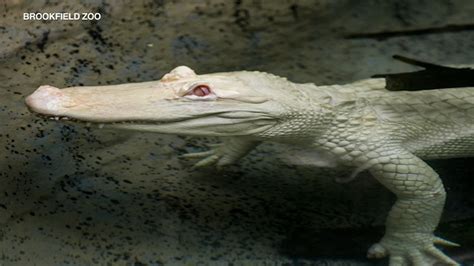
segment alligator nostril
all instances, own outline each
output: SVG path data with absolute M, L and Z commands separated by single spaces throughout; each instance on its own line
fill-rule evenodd
M 35 92 L 27 97 L 25 101 L 28 107 L 35 111 L 42 113 L 54 113 L 61 105 L 61 103 L 64 98 L 64 93 L 58 88 L 51 86 L 47 85 L 43 85 L 38 88 Z
M 33 94 L 33 95 L 36 94 L 45 94 L 54 95 L 61 94 L 61 90 L 58 88 L 53 86 L 47 85 L 41 85 Z

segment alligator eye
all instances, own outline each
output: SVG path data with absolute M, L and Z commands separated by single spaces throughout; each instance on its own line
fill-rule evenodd
M 209 95 L 211 93 L 211 89 L 206 85 L 199 85 L 195 87 L 190 94 L 193 95 L 201 97 Z

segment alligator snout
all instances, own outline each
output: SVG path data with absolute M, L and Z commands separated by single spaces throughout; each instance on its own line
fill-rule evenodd
M 33 111 L 46 115 L 60 115 L 60 112 L 70 101 L 69 97 L 64 94 L 61 89 L 51 86 L 47 85 L 43 85 L 38 88 L 34 93 L 28 96 L 25 100 L 28 107 Z

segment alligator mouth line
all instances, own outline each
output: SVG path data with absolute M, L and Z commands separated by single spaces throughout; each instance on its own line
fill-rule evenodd
M 43 120 L 47 120 L 60 121 L 68 123 L 81 124 L 89 127 L 97 125 L 100 129 L 107 125 L 128 125 L 132 124 L 147 125 L 160 125 L 168 123 L 177 122 L 187 120 L 185 119 L 169 120 L 166 122 L 160 122 L 149 120 L 127 120 L 111 122 L 105 122 L 89 121 L 73 118 L 66 116 L 52 116 L 41 114 L 36 114 L 36 116 L 43 119 Z
M 126 125 L 162 125 L 174 123 L 181 122 L 189 120 L 203 118 L 211 116 L 225 117 L 225 113 L 226 114 L 230 112 L 214 112 L 216 113 L 211 113 L 190 117 L 179 118 L 171 119 L 167 119 L 160 122 L 152 120 L 133 120 L 111 121 L 102 122 L 100 121 L 88 121 L 70 117 L 66 116 L 58 116 L 35 113 L 35 117 L 36 116 L 45 120 L 63 121 L 69 123 L 81 124 L 85 125 L 89 127 L 93 125 L 97 125 L 100 129 L 107 125 L 108 126 L 112 126 L 117 125 L 115 126 Z M 264 120 L 270 119 L 268 117 Z

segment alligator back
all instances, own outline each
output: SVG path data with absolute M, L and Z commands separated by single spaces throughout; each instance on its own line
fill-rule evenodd
M 406 91 L 393 92 L 382 90 L 358 93 L 358 101 L 366 102 L 369 108 L 373 110 L 383 127 L 389 129 L 389 134 L 393 134 L 393 138 L 399 138 L 407 149 L 424 159 L 435 159 L 474 156 L 474 87 L 442 89 L 410 92 Z

